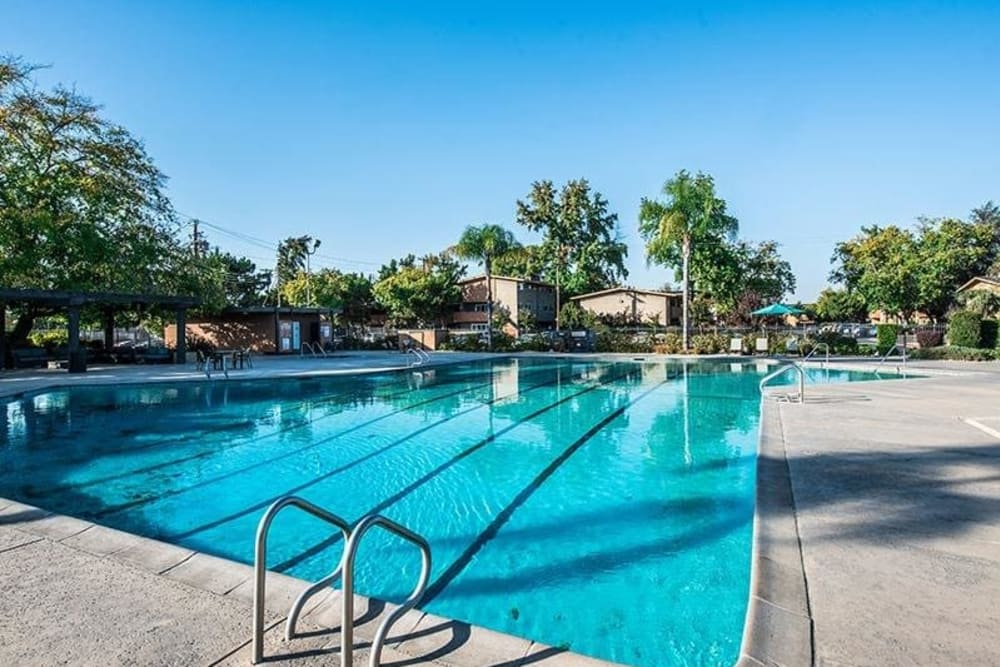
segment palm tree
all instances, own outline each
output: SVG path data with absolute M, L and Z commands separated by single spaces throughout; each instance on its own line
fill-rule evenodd
M 690 262 L 693 245 L 700 243 L 721 243 L 734 237 L 738 227 L 737 219 L 726 214 L 726 203 L 716 196 L 713 177 L 700 173 L 694 176 L 682 169 L 674 178 L 666 182 L 662 191 L 669 199 L 665 202 L 642 198 L 639 215 L 639 230 L 646 243 L 647 261 L 669 266 L 681 265 L 683 286 L 682 305 L 682 337 L 684 351 L 688 349 L 689 336 Z
M 493 322 L 492 265 L 495 258 L 520 247 L 518 243 L 511 232 L 496 224 L 486 224 L 479 226 L 467 226 L 453 250 L 458 257 L 468 260 L 476 260 L 483 264 L 487 288 L 487 339 L 488 349 L 492 351 L 493 347 L 493 338 L 492 334 Z

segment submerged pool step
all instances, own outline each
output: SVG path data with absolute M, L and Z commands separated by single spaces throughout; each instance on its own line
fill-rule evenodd
M 294 507 L 322 520 L 339 529 L 344 538 L 345 546 L 341 561 L 332 572 L 304 590 L 293 603 L 287 616 L 285 638 L 290 641 L 296 637 L 295 628 L 304 606 L 316 594 L 325 590 L 338 578 L 342 578 L 341 609 L 341 667 L 353 666 L 354 602 L 354 570 L 357 551 L 364 536 L 373 528 L 380 527 L 417 546 L 421 553 L 421 570 L 416 587 L 406 600 L 388 614 L 378 627 L 370 647 L 369 667 L 379 667 L 382 649 L 391 626 L 421 601 L 427 588 L 431 567 L 431 552 L 429 544 L 422 536 L 383 516 L 375 513 L 364 516 L 352 526 L 345 519 L 297 496 L 286 496 L 274 502 L 261 518 L 256 533 L 254 567 L 252 660 L 255 665 L 264 661 L 267 538 L 275 517 L 286 508 Z

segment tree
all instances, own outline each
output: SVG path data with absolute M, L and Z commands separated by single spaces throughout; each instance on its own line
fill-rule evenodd
M 935 319 L 941 319 L 955 302 L 957 289 L 971 278 L 986 274 L 991 260 L 991 245 L 995 238 L 996 230 L 990 222 L 966 222 L 961 220 L 944 218 L 946 219 L 921 219 L 918 226 L 917 244 L 918 262 L 920 266 L 918 281 L 920 296 L 920 310 Z
M 494 258 L 493 265 L 494 274 L 538 281 L 543 280 L 546 264 L 545 249 L 540 245 L 522 245 Z
M 279 243 L 277 254 L 276 269 L 278 284 L 278 291 L 280 295 L 285 284 L 294 280 L 303 272 L 305 276 L 305 285 L 306 301 L 301 305 L 311 305 L 309 259 L 321 245 L 321 241 L 305 234 L 299 237 L 289 237 Z
M 689 340 L 689 304 L 691 292 L 690 263 L 693 247 L 703 247 L 707 253 L 724 251 L 724 244 L 734 238 L 738 228 L 737 218 L 727 214 L 725 201 L 716 196 L 714 181 L 711 176 L 699 172 L 694 176 L 682 169 L 674 178 L 666 182 L 662 191 L 667 198 L 664 202 L 643 198 L 640 204 L 639 231 L 646 243 L 647 261 L 667 266 L 680 267 L 682 274 L 683 307 L 682 340 L 683 348 L 687 351 Z
M 851 240 L 838 243 L 831 261 L 834 265 L 830 278 L 835 282 L 845 285 L 847 289 L 860 295 L 868 306 L 882 309 L 887 313 L 901 316 L 905 322 L 921 307 L 920 282 L 919 278 L 920 268 L 917 240 L 912 233 L 896 226 L 882 227 L 863 227 L 860 234 Z
M 427 326 L 442 324 L 446 316 L 459 301 L 461 294 L 457 282 L 464 272 L 463 268 L 446 254 L 423 257 L 419 266 L 405 262 L 398 264 L 395 271 L 389 272 L 372 286 L 375 299 L 387 310 L 390 320 L 398 324 Z
M 750 322 L 750 313 L 760 306 L 780 301 L 795 289 L 796 279 L 789 263 L 780 256 L 777 242 L 767 241 L 754 244 L 742 240 L 731 243 L 722 241 L 704 245 L 694 254 L 698 261 L 693 264 L 697 270 L 693 270 L 699 290 L 711 296 L 718 314 L 737 323 Z
M 477 227 L 472 225 L 466 228 L 453 250 L 458 258 L 479 261 L 483 264 L 487 287 L 487 344 L 489 351 L 493 350 L 493 315 L 492 266 L 495 258 L 506 254 L 519 247 L 518 243 L 512 233 L 498 225 L 492 224 L 487 224 Z
M 814 307 L 817 320 L 829 322 L 863 322 L 868 320 L 869 309 L 864 299 L 860 294 L 844 289 L 827 288 L 821 291 Z
M 302 307 L 313 305 L 323 308 L 335 309 L 340 308 L 342 303 L 341 296 L 343 289 L 343 274 L 336 269 L 325 268 L 316 272 L 310 276 L 303 270 L 290 280 L 285 281 L 280 287 L 281 302 L 291 306 Z
M 349 273 L 343 275 L 340 295 L 342 312 L 341 319 L 349 325 L 360 326 L 366 325 L 375 306 L 375 301 L 372 289 L 373 285 L 370 278 L 360 273 Z
M 579 294 L 612 286 L 627 277 L 624 261 L 627 254 L 627 245 L 620 239 L 617 228 L 617 214 L 609 213 L 607 201 L 597 192 L 592 193 L 587 180 L 570 180 L 558 193 L 550 180 L 535 181 L 526 199 L 517 201 L 517 222 L 543 235 L 540 254 L 543 279 L 554 281 L 556 288 L 557 330 L 561 323 L 561 305 L 563 288 L 570 294 Z
M 217 247 L 209 257 L 210 261 L 217 263 L 222 270 L 223 291 L 227 305 L 242 308 L 263 305 L 265 294 L 272 281 L 272 273 L 268 270 L 258 271 L 254 262 L 246 257 L 239 257 L 227 252 L 221 252 Z
M 5 286 L 45 289 L 97 290 L 148 293 L 172 291 L 191 256 L 178 242 L 179 225 L 164 189 L 166 179 L 135 137 L 100 115 L 100 107 L 75 91 L 59 86 L 46 92 L 31 81 L 36 68 L 12 57 L 0 58 L 0 272 Z M 14 346 L 24 340 L 43 309 L 28 306 L 19 312 L 12 336 Z

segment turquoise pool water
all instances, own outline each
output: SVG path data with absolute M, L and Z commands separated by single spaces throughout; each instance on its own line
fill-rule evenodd
M 264 509 L 281 495 L 296 494 L 353 520 L 376 510 L 424 535 L 432 545 L 434 564 L 426 610 L 602 658 L 643 666 L 732 664 L 738 654 L 748 593 L 760 379 L 766 367 L 750 364 L 512 359 L 405 372 L 319 378 L 74 388 L 37 394 L 0 404 L 0 496 L 249 563 L 255 527 Z M 274 568 L 310 580 L 329 573 L 343 549 L 323 523 L 291 511 L 281 514 L 271 531 L 270 562 Z M 419 557 L 410 545 L 375 530 L 358 553 L 357 591 L 380 598 L 399 599 L 407 595 L 419 571 Z M 816 381 L 831 382 L 867 379 L 865 374 L 811 370 Z

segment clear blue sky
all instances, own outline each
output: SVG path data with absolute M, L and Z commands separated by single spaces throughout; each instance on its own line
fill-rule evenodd
M 799 278 L 797 296 L 809 301 L 825 285 L 833 244 L 870 223 L 910 223 L 920 214 L 965 216 L 971 207 L 1000 196 L 1000 2 L 732 3 L 354 2 L 173 2 L 4 0 L 0 22 L 0 49 L 50 66 L 42 81 L 72 83 L 105 106 L 105 114 L 140 136 L 170 181 L 168 190 L 178 211 L 273 242 L 289 235 L 310 234 L 323 239 L 321 264 L 369 272 L 391 256 L 437 251 L 453 243 L 465 225 L 489 221 L 513 226 L 514 204 L 536 179 L 587 178 L 608 198 L 630 247 L 630 284 L 658 286 L 674 277 L 669 269 L 647 268 L 636 228 L 637 204 L 680 168 L 712 173 L 747 239 L 778 239 Z M 271 252 L 209 231 L 209 241 L 270 262 Z

